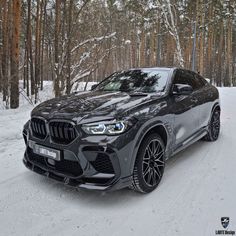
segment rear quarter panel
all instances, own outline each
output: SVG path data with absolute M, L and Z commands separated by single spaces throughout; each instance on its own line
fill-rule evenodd
M 208 84 L 210 85 L 205 86 L 201 93 L 202 97 L 202 103 L 200 104 L 200 108 L 201 114 L 199 114 L 200 116 L 200 128 L 207 126 L 210 120 L 213 109 L 216 105 L 220 105 L 219 91 L 218 90 L 215 86 Z

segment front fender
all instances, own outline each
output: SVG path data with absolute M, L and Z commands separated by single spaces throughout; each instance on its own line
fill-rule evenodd
M 131 156 L 132 156 L 132 160 L 130 164 L 130 170 L 132 174 L 134 167 L 135 163 L 139 148 L 146 134 L 153 129 L 159 126 L 161 126 L 165 129 L 167 137 L 166 148 L 166 157 L 167 159 L 171 152 L 171 148 L 173 140 L 171 139 L 172 127 L 171 122 L 170 122 L 172 118 L 171 115 L 166 115 L 164 118 L 160 119 L 160 117 L 157 117 L 150 119 L 143 124 L 140 128 L 135 137 L 134 141 L 134 145 L 133 150 Z

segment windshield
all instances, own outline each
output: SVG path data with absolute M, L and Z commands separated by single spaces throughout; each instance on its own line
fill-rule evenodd
M 142 92 L 146 93 L 159 92 L 163 92 L 165 89 L 167 83 L 168 75 L 168 71 L 166 70 L 130 70 L 128 71 L 124 71 L 115 73 L 103 81 L 99 84 L 98 85 L 95 90 L 104 91 L 112 91 L 133 92 Z

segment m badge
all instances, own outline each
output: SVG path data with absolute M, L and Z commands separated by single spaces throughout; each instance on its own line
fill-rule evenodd
M 221 223 L 224 229 L 225 228 L 226 229 L 228 227 L 229 223 L 229 217 L 221 217 Z

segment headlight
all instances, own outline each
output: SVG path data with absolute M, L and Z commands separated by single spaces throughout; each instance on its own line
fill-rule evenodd
M 133 118 L 132 120 L 118 121 L 105 121 L 103 122 L 86 124 L 82 125 L 82 129 L 83 129 L 85 133 L 95 135 L 103 135 L 101 134 L 113 135 L 120 134 L 124 132 L 134 125 L 135 122 Z

